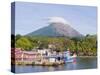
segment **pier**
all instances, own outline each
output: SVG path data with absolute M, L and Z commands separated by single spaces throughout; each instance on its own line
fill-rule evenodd
M 15 59 L 15 61 L 16 62 L 12 62 L 13 64 L 20 65 L 44 65 L 42 66 L 48 65 L 46 66 L 57 65 L 63 64 L 67 61 L 64 59 L 68 59 L 67 58 L 69 54 L 70 53 L 62 52 L 58 52 L 60 53 L 54 52 L 50 52 L 50 49 L 35 50 L 33 51 L 23 51 L 19 49 L 16 48 L 15 51 L 15 58 L 13 56 L 11 57 Z

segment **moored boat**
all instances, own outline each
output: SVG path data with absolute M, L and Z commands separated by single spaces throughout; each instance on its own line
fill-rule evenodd
M 64 61 L 65 63 L 70 62 L 75 62 L 77 56 L 75 52 L 71 57 L 70 51 L 69 50 L 65 52 L 64 53 Z

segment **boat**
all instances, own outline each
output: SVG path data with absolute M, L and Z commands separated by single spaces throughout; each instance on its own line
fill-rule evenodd
M 71 57 L 70 52 L 71 51 L 67 51 L 65 52 L 64 53 L 64 62 L 66 63 L 71 62 L 75 62 L 76 60 L 77 55 L 75 54 L 74 53 Z

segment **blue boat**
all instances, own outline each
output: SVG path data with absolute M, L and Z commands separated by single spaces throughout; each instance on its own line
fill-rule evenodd
M 76 57 L 76 55 L 71 56 L 70 53 L 70 51 L 66 51 L 65 53 L 64 51 L 64 59 L 65 63 L 72 62 L 74 62 Z

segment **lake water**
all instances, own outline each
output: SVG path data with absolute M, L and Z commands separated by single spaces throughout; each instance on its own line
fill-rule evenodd
M 72 70 L 85 69 L 93 69 L 97 68 L 97 58 L 95 57 L 77 57 L 76 60 L 76 62 L 71 63 L 67 63 L 63 65 L 55 66 L 20 66 L 22 65 L 18 66 L 19 65 L 15 66 L 15 72 L 18 73 L 24 73 L 37 72 L 42 72 L 55 71 L 61 71 Z

